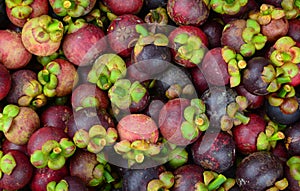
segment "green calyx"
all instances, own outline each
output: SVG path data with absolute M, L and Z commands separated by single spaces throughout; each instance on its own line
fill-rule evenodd
M 300 63 L 300 48 L 296 46 L 296 43 L 291 37 L 287 36 L 283 36 L 277 40 L 273 46 L 275 50 L 271 53 L 270 59 L 274 65 L 279 66 L 281 66 L 286 63 L 290 62 L 294 64 L 296 64 Z
M 221 14 L 234 15 L 238 13 L 242 7 L 246 5 L 248 2 L 248 0 L 215 0 L 211 0 L 210 3 L 210 5 L 213 11 L 214 11 Z
M 241 70 L 245 68 L 246 68 L 247 64 L 245 60 L 243 59 L 242 55 L 236 53 L 235 50 L 227 46 L 224 46 L 222 49 L 222 57 L 224 61 L 228 64 L 228 72 L 230 76 L 230 87 L 235 87 L 239 85 L 241 81 Z
M 206 131 L 209 125 L 209 120 L 205 113 L 206 112 L 206 108 L 204 102 L 200 99 L 196 99 L 196 98 L 191 100 L 190 105 L 184 109 L 184 115 L 185 121 L 182 122 L 181 127 L 181 131 L 182 135 L 185 139 L 192 140 L 197 137 L 198 137 L 200 131 Z
M 249 122 L 250 118 L 244 115 L 243 112 L 248 106 L 248 100 L 243 96 L 238 96 L 234 99 L 236 100 L 227 105 L 226 110 L 226 114 L 222 116 L 221 121 L 221 130 L 226 131 L 230 131 L 232 127 L 238 125 L 242 124 L 246 124 Z
M 96 165 L 93 170 L 93 178 L 88 184 L 88 186 L 95 187 L 103 183 L 103 182 L 107 183 L 111 183 L 111 182 L 115 181 L 115 179 L 111 174 L 111 169 L 109 165 L 110 164 L 102 164 L 100 163 Z
M 262 4 L 260 7 L 260 11 L 254 12 L 249 15 L 250 18 L 257 21 L 260 25 L 265 25 L 269 24 L 272 20 L 277 20 L 285 17 L 285 13 L 283 9 L 274 7 L 273 5 L 266 4 Z
M 58 58 L 63 58 L 64 55 L 62 50 L 61 47 L 58 51 L 48 56 L 37 56 L 37 61 L 43 66 L 45 66 L 50 62 Z
M 68 191 L 69 186 L 66 180 L 63 179 L 58 182 L 58 183 L 54 181 L 52 181 L 48 183 L 46 188 L 47 190 L 48 191 Z
M 13 120 L 16 116 L 18 116 L 20 109 L 18 106 L 12 104 L 8 104 L 10 105 L 6 105 L 3 109 L 3 111 L 4 112 L 0 113 L 0 130 L 4 132 L 4 133 L 8 132 L 12 124 Z
M 194 35 L 190 35 L 186 33 L 181 33 L 183 34 L 179 34 L 174 38 L 174 42 L 176 45 L 175 50 L 176 48 L 177 52 L 176 56 L 178 59 L 182 59 L 187 60 L 196 65 L 200 64 L 204 56 L 206 49 L 202 41 L 199 37 Z
M 95 62 L 87 77 L 88 81 L 97 85 L 100 89 L 104 90 L 108 90 L 118 79 L 123 78 L 126 74 L 127 69 L 125 61 L 119 56 L 116 54 L 111 53 L 107 53 L 100 56 Z
M 286 163 L 290 170 L 290 174 L 293 178 L 299 182 L 300 182 L 300 156 L 293 156 L 289 158 Z
M 285 137 L 283 132 L 279 131 L 279 126 L 275 123 L 271 121 L 270 120 L 268 124 L 266 127 L 264 132 L 259 133 L 258 137 L 257 138 L 257 142 L 256 144 L 257 150 L 262 151 L 268 151 L 272 148 L 275 148 L 276 144 L 278 140 L 283 140 Z
M 158 8 L 150 10 L 150 12 L 146 15 L 144 19 L 146 23 L 153 23 L 164 24 L 168 24 L 168 17 L 166 9 L 162 7 L 158 7 Z
M 22 92 L 25 94 L 18 99 L 18 105 L 23 106 L 31 106 L 34 108 L 39 108 L 43 106 L 47 103 L 47 97 L 43 94 L 43 90 L 42 86 L 39 82 L 38 80 L 31 80 L 31 81 L 25 84 L 24 85 L 22 88 Z
M 0 179 L 2 178 L 3 174 L 3 173 L 9 175 L 11 174 L 16 166 L 17 165 L 15 160 L 13 156 L 11 155 L 13 154 L 8 153 L 4 155 L 2 150 L 1 152 L 0 150 Z
M 54 140 L 49 140 L 44 143 L 41 150 L 36 150 L 30 157 L 30 161 L 34 167 L 39 168 L 43 168 L 47 166 L 51 169 L 56 170 L 61 169 L 64 165 L 66 161 L 66 158 L 68 158 L 74 154 L 76 149 L 76 145 L 71 141 L 67 138 L 63 138 L 58 142 Z
M 118 137 L 118 136 L 117 132 L 115 128 L 111 128 L 105 129 L 103 126 L 99 125 L 94 125 L 87 131 L 83 129 L 78 130 L 75 134 L 73 138 L 74 144 L 79 148 L 87 148 L 88 151 L 96 154 L 102 151 L 105 146 L 111 145 L 115 143 Z
M 41 43 L 45 43 L 49 41 L 56 42 L 60 42 L 62 39 L 64 32 L 64 27 L 62 22 L 49 16 L 50 15 L 42 15 L 42 16 L 34 18 L 33 18 L 36 25 L 36 27 L 32 29 L 32 32 L 34 37 L 37 42 Z
M 256 20 L 252 19 L 247 19 L 246 23 L 246 27 L 243 31 L 242 33 L 242 37 L 245 43 L 240 47 L 240 54 L 245 57 L 249 57 L 253 55 L 254 54 L 256 50 L 258 50 L 262 49 L 267 41 L 267 37 L 261 34 L 260 31 L 260 26 L 258 22 Z
M 56 77 L 60 74 L 61 70 L 59 63 L 58 63 L 54 61 L 50 61 L 45 67 L 45 68 L 38 73 L 38 80 L 43 86 L 43 94 L 47 96 L 48 97 L 54 97 L 56 94 L 56 90 L 55 90 L 59 82 L 58 81 L 58 77 Z
M 226 178 L 223 174 L 219 174 L 213 171 L 204 171 L 203 173 L 203 177 L 204 181 L 202 182 L 198 182 L 195 186 L 195 191 L 206 191 L 223 190 L 230 190 L 235 184 L 235 179 L 231 178 Z
M 139 103 L 146 94 L 147 90 L 139 81 L 135 81 L 132 83 L 127 79 L 120 79 L 115 82 L 115 84 L 109 89 L 108 94 L 108 95 L 112 104 L 123 110 L 128 109 L 133 102 L 135 103 Z
M 114 148 L 115 152 L 122 156 L 124 159 L 128 160 L 128 165 L 130 168 L 133 164 L 138 163 L 142 163 L 145 159 L 145 157 L 154 157 L 154 156 L 159 154 L 161 150 L 161 144 L 159 143 L 155 143 L 157 144 L 150 143 L 144 140 L 136 140 L 132 142 L 131 142 L 127 140 L 123 140 L 119 142 L 117 142 L 114 146 Z
M 166 172 L 162 172 L 159 176 L 158 179 L 154 179 L 150 181 L 147 185 L 147 191 L 154 191 L 169 190 L 174 184 L 175 180 L 175 176 L 169 171 L 164 171 Z
M 67 31 L 67 34 L 75 33 L 77 31 L 82 28 L 86 27 L 88 23 L 82 18 L 80 18 L 76 19 L 73 23 L 72 17 L 68 15 L 64 17 L 63 20 L 63 21 L 68 24 L 66 26 L 65 24 L 64 30 Z
M 75 17 L 79 17 L 85 14 L 86 7 L 87 9 L 90 3 L 90 0 L 82 0 L 78 1 L 72 0 L 55 0 L 51 5 L 55 13 L 59 16 L 64 16 L 68 15 L 75 18 Z
M 298 0 L 282 0 L 281 2 L 281 6 L 285 13 L 286 18 L 289 19 L 293 19 L 297 18 L 300 14 L 300 1 Z
M 85 20 L 89 23 L 91 23 L 99 27 L 103 30 L 107 29 L 104 27 L 107 26 L 109 23 L 109 21 L 105 14 L 99 9 L 95 8 L 94 9 L 89 12 L 89 13 L 84 16 Z
M 12 16 L 18 19 L 25 19 L 29 18 L 33 10 L 30 5 L 35 1 L 33 0 L 5 0 L 5 3 L 8 8 L 12 10 L 11 11 Z

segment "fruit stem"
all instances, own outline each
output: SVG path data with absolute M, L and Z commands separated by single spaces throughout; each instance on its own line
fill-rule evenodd
M 216 179 L 214 179 L 210 184 L 209 182 L 208 189 L 210 191 L 215 190 L 221 186 L 227 179 L 224 175 L 220 174 L 219 174 Z
M 247 124 L 249 122 L 250 118 L 244 115 L 240 112 L 236 112 L 236 115 L 235 113 L 234 118 L 238 119 L 240 121 L 244 124 Z
M 111 182 L 115 181 L 115 180 L 112 175 L 111 175 L 109 171 L 105 170 L 104 169 L 103 175 L 105 178 L 107 183 L 111 183 Z
M 280 132 L 277 132 L 270 137 L 267 138 L 268 141 L 275 141 L 284 139 L 285 137 L 284 133 L 283 133 L 279 131 Z
M 58 155 L 59 157 L 60 152 L 61 154 L 62 149 L 59 147 L 55 147 L 49 155 L 50 158 L 55 159 Z

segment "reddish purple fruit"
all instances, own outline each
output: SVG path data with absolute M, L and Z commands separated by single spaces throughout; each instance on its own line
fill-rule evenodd
M 135 14 L 139 13 L 143 5 L 143 0 L 103 0 L 104 5 L 106 5 L 112 13 L 113 13 L 117 15 L 131 14 Z
M 4 99 L 8 93 L 11 87 L 11 77 L 10 73 L 3 64 L 0 64 L 0 100 Z
M 9 30 L 0 30 L 0 45 L 1 43 L 0 50 L 0 62 L 8 69 L 17 69 L 25 67 L 28 64 L 32 57 L 32 55 L 24 46 L 22 42 L 21 35 L 22 34 Z
M 45 108 L 45 110 L 41 113 L 40 117 L 41 123 L 42 128 L 44 126 L 51 126 L 63 129 L 67 128 L 66 127 L 66 125 L 73 112 L 72 108 L 68 106 L 64 105 L 55 105 Z

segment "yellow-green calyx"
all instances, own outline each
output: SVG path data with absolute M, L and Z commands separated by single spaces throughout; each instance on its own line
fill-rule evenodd
M 47 190 L 48 191 L 66 191 L 70 190 L 68 189 L 69 187 L 68 182 L 63 179 L 58 182 L 58 183 L 54 181 L 52 181 L 48 183 L 46 188 Z
M 91 2 L 90 0 L 82 0 L 78 1 L 72 0 L 55 0 L 51 5 L 53 9 L 54 12 L 59 16 L 64 16 L 68 15 L 72 17 L 79 17 L 83 15 L 84 15 L 85 11 L 89 6 Z
M 51 61 L 45 66 L 43 70 L 41 70 L 38 74 L 38 79 L 41 84 L 42 86 L 43 84 L 43 94 L 47 96 L 48 97 L 54 97 L 56 94 L 56 88 L 59 82 L 57 76 L 60 74 L 61 70 L 60 66 L 57 62 Z
M 24 95 L 19 98 L 18 101 L 18 105 L 21 106 L 31 106 L 35 108 L 39 108 L 43 106 L 47 103 L 47 98 L 43 93 L 43 89 L 41 84 L 36 80 L 31 80 L 31 81 L 25 84 L 22 89 Z
M 266 127 L 264 132 L 262 132 L 258 135 L 256 144 L 257 150 L 262 150 L 260 151 L 266 150 L 270 150 L 271 148 L 275 148 L 276 144 L 278 140 L 283 140 L 285 137 L 283 132 L 279 131 L 279 126 L 275 123 L 271 121 L 270 121 Z
M 290 170 L 290 174 L 294 179 L 300 183 L 300 156 L 293 156 L 289 158 L 286 163 Z
M 231 178 L 226 178 L 223 174 L 219 174 L 213 171 L 204 171 L 203 174 L 203 182 L 198 182 L 195 186 L 195 191 L 215 191 L 213 190 L 222 191 L 227 191 L 235 185 L 235 179 Z
M 228 72 L 230 76 L 230 87 L 235 87 L 239 85 L 241 81 L 241 73 L 240 71 L 245 68 L 246 68 L 247 64 L 245 60 L 243 59 L 242 55 L 235 52 L 235 50 L 227 46 L 224 46 L 222 49 L 222 57 L 224 61 L 228 64 Z
M 262 4 L 260 7 L 260 11 L 256 12 L 254 12 L 250 13 L 249 17 L 254 20 L 255 20 L 261 25 L 266 25 L 270 23 L 273 19 L 275 20 L 280 19 L 285 17 L 285 13 L 284 10 L 280 9 L 281 8 L 276 8 L 272 5 L 266 4 Z
M 96 84 L 100 89 L 104 90 L 108 90 L 118 79 L 123 78 L 126 74 L 126 64 L 124 60 L 119 56 L 116 54 L 111 53 L 107 53 L 102 55 L 97 59 L 93 65 L 93 66 L 89 73 L 87 78 L 89 82 Z
M 0 130 L 6 133 L 10 128 L 14 118 L 17 116 L 18 116 L 20 109 L 18 106 L 12 104 L 8 104 L 10 105 L 6 105 L 3 109 L 3 111 L 4 112 L 0 113 Z
M 210 1 L 210 5 L 212 9 L 212 10 L 218 13 L 223 14 L 234 15 L 238 13 L 242 7 L 246 5 L 248 2 L 248 0 L 216 0 L 212 0 Z
M 133 102 L 135 103 L 139 103 L 147 93 L 147 89 L 138 81 L 130 82 L 130 80 L 126 79 L 120 79 L 115 82 L 115 84 L 109 89 L 108 93 L 111 103 L 120 109 L 125 110 L 129 108 Z
M 16 166 L 17 165 L 15 160 L 13 156 L 11 155 L 13 154 L 8 153 L 4 155 L 3 151 L 0 151 L 0 179 L 2 178 L 3 174 L 5 174 L 10 175 L 13 171 Z
M 87 131 L 83 129 L 78 130 L 75 134 L 73 138 L 73 140 L 75 144 L 78 148 L 85 148 L 89 151 L 93 153 L 98 153 L 102 151 L 105 146 L 107 146 L 111 145 L 115 143 L 118 137 L 118 136 L 117 132 L 115 128 L 111 128 L 105 129 L 103 126 L 99 125 L 94 125 Z
M 190 105 L 184 109 L 184 115 L 185 121 L 182 122 L 181 127 L 181 132 L 184 138 L 190 140 L 194 139 L 194 138 L 198 137 L 199 133 L 206 130 L 209 126 L 209 120 L 205 113 L 206 112 L 206 108 L 204 102 L 200 99 L 196 99 L 196 98 L 191 100 Z
M 62 22 L 49 16 L 50 15 L 43 15 L 41 16 L 36 18 L 34 25 L 35 26 L 32 30 L 33 35 L 36 41 L 40 43 L 45 43 L 50 41 L 53 42 L 59 42 L 62 40 L 64 32 L 64 27 Z
M 260 25 L 256 20 L 252 19 L 247 19 L 246 23 L 246 27 L 243 31 L 242 33 L 242 37 L 245 43 L 240 47 L 240 54 L 245 57 L 249 57 L 253 55 L 254 54 L 256 50 L 258 50 L 262 49 L 267 41 L 267 37 L 261 34 L 261 29 Z
M 152 157 L 159 154 L 161 150 L 161 144 L 159 143 L 155 143 L 157 144 L 150 143 L 144 140 L 138 140 L 131 142 L 127 140 L 123 140 L 119 142 L 117 142 L 114 146 L 114 150 L 123 157 L 123 158 L 128 160 L 128 165 L 130 168 L 133 164 L 137 163 L 141 163 L 144 161 L 145 157 Z
M 232 127 L 238 125 L 242 124 L 246 124 L 249 122 L 250 118 L 244 115 L 243 111 L 248 107 L 248 100 L 243 96 L 238 96 L 234 99 L 236 100 L 227 105 L 226 110 L 226 114 L 222 116 L 221 121 L 221 129 L 224 131 L 230 131 Z
M 67 138 L 63 138 L 58 142 L 54 140 L 49 140 L 44 143 L 41 150 L 36 150 L 30 157 L 30 161 L 34 167 L 39 168 L 43 168 L 47 166 L 51 169 L 56 170 L 60 169 L 65 165 L 66 159 L 67 158 L 68 158 L 74 154 L 76 149 L 76 145 L 71 141 Z
M 161 33 L 154 34 L 154 33 L 148 31 L 144 26 L 140 25 L 136 25 L 136 30 L 140 35 L 140 36 L 136 43 L 134 47 L 134 55 L 139 55 L 141 51 L 142 51 L 144 46 L 151 44 L 153 44 L 156 46 L 167 46 L 169 43 L 168 37 L 165 35 Z
M 178 60 L 182 59 L 187 60 L 196 65 L 200 64 L 204 56 L 206 49 L 200 37 L 194 35 L 190 35 L 187 33 L 182 33 L 175 36 L 174 41 L 176 45 L 175 50 L 176 48 L 177 52 L 176 56 Z
M 99 185 L 103 183 L 103 182 L 110 183 L 116 180 L 114 178 L 111 174 L 111 168 L 109 164 L 107 163 L 104 164 L 100 163 L 96 165 L 93 170 L 93 178 L 88 184 L 88 186 L 94 187 Z
M 8 8 L 12 10 L 11 11 L 12 16 L 18 19 L 24 19 L 29 18 L 29 17 L 33 11 L 33 10 L 30 5 L 35 1 L 33 0 L 5 0 L 5 3 Z
M 169 171 L 164 171 L 166 172 L 162 172 L 159 176 L 158 179 L 154 179 L 150 181 L 147 185 L 147 191 L 155 191 L 168 190 L 172 187 L 173 187 L 175 180 L 175 176 Z
M 298 0 L 282 0 L 281 2 L 281 6 L 285 13 L 287 19 L 292 19 L 297 18 L 300 14 L 300 1 Z

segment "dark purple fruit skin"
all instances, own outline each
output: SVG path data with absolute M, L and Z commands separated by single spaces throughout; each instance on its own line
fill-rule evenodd
M 63 180 L 65 180 L 68 184 L 68 191 L 87 191 L 87 188 L 83 182 L 79 177 L 73 176 L 66 176 L 68 177 L 64 177 Z
M 300 155 L 300 138 L 299 140 L 300 134 L 300 123 L 299 121 L 291 125 L 286 128 L 284 133 L 285 135 L 285 145 L 290 155 Z
M 208 48 L 210 49 L 218 47 L 221 47 L 221 40 L 220 40 L 222 35 L 223 27 L 224 27 L 222 23 L 217 21 L 218 20 L 210 19 L 204 23 L 201 27 L 203 31 L 206 35 L 208 39 Z
M 5 98 L 10 90 L 12 82 L 11 81 L 11 77 L 10 73 L 2 63 L 0 63 L 0 101 Z
M 17 190 L 22 188 L 27 184 L 28 184 L 32 176 L 33 172 L 33 168 L 27 155 L 26 155 L 22 152 L 16 150 L 12 150 L 7 153 L 4 154 L 6 154 L 10 153 L 14 158 L 16 162 L 16 165 L 11 174 L 9 175 L 3 173 L 2 177 L 0 180 L 0 188 L 2 188 L 8 190 Z
M 61 168 L 62 169 L 57 170 L 53 170 L 47 167 L 43 168 L 36 168 L 34 169 L 34 173 L 32 179 L 29 184 L 32 191 L 47 191 L 46 187 L 49 182 L 53 181 L 57 182 L 61 180 L 63 178 L 70 175 L 67 167 L 66 165 Z
M 209 87 L 209 86 L 204 75 L 202 70 L 198 67 L 195 67 L 191 69 L 190 68 L 189 72 L 191 76 L 191 79 L 196 90 L 199 96 L 203 94 L 203 92 L 207 90 Z
M 300 20 L 298 19 L 291 19 L 293 20 L 289 20 L 289 27 L 287 35 L 293 38 L 296 42 L 298 47 L 300 46 L 300 32 L 299 34 L 300 28 Z
M 275 156 L 271 153 L 266 151 L 256 152 L 251 154 L 247 156 L 238 164 L 236 172 L 236 182 L 242 191 L 258 191 L 265 190 L 270 187 L 278 180 L 283 177 L 284 170 L 281 161 Z
M 154 179 L 158 179 L 159 174 L 165 171 L 164 167 L 160 166 L 156 166 L 156 167 L 147 168 L 143 169 L 125 169 L 123 173 L 123 177 L 122 190 L 125 191 L 147 191 L 147 185 L 150 181 Z
M 263 57 L 252 57 L 247 63 L 247 69 L 246 67 L 243 71 L 242 78 L 242 83 L 246 90 L 247 90 L 251 93 L 257 95 L 266 95 L 270 93 L 268 92 L 267 89 L 268 84 L 262 80 L 261 76 L 265 66 L 271 64 L 269 60 Z
M 14 104 L 18 104 L 18 100 L 21 96 L 26 95 L 23 93 L 23 89 L 24 85 L 32 80 L 37 80 L 37 75 L 34 71 L 27 69 L 20 69 L 22 70 L 18 70 L 12 73 L 11 76 L 12 81 L 11 88 L 6 97 L 7 102 L 10 103 Z
M 194 190 L 195 186 L 198 182 L 203 182 L 203 175 L 204 169 L 200 166 L 193 164 L 187 164 L 176 169 L 173 174 L 174 174 L 175 178 L 175 183 L 171 190 L 174 191 L 189 191 Z
M 144 46 L 141 52 L 137 55 L 132 54 L 132 58 L 135 65 L 138 70 L 147 74 L 151 76 L 155 74 L 160 73 L 167 69 L 170 66 L 171 62 L 171 52 L 169 48 L 170 47 L 161 46 L 157 46 L 153 44 L 149 44 L 149 45 Z
M 143 0 L 131 0 L 130 2 L 122 0 L 103 0 L 104 5 L 106 5 L 110 10 L 112 12 L 117 15 L 130 14 L 135 14 L 139 13 L 142 8 L 143 4 Z
M 248 102 L 248 107 L 246 108 L 251 109 L 257 109 L 263 106 L 265 98 L 263 97 L 265 96 L 261 96 L 250 93 L 249 91 L 245 89 L 245 88 L 242 84 L 238 86 L 235 89 L 238 94 L 242 96 L 245 96 L 247 98 Z
M 199 139 L 191 146 L 192 156 L 194 163 L 199 165 L 206 169 L 212 170 L 216 172 L 221 173 L 227 170 L 234 165 L 236 148 L 234 140 L 232 136 L 225 132 L 221 131 L 219 133 L 215 133 L 207 132 L 201 135 Z
M 4 153 L 8 153 L 11 150 L 16 150 L 22 152 L 27 155 L 28 155 L 27 150 L 27 146 L 26 144 L 22 145 L 18 145 L 11 142 L 7 139 L 3 139 L 5 140 L 2 143 L 1 148 Z
M 162 107 L 164 106 L 165 102 L 164 100 L 160 99 L 151 99 L 149 105 L 145 108 L 144 113 L 149 116 L 156 122 L 158 123 L 159 113 Z
M 72 108 L 66 105 L 54 105 L 50 106 L 43 111 L 40 117 L 41 121 L 41 126 L 51 126 L 63 129 L 63 131 L 66 127 L 66 124 L 73 112 Z
M 266 99 L 264 108 L 267 115 L 271 120 L 277 123 L 285 125 L 290 125 L 298 121 L 299 121 L 300 117 L 300 109 L 298 106 L 298 109 L 293 113 L 289 114 L 282 111 L 280 107 L 276 106 L 269 105 L 271 104 L 269 103 Z
M 73 114 L 68 121 L 66 129 L 67 135 L 71 138 L 73 137 L 77 130 L 81 129 L 85 129 L 87 131 L 94 125 L 99 125 L 99 124 L 106 128 L 106 129 L 110 127 L 116 127 L 112 118 L 106 111 L 102 109 L 89 108 L 85 108 L 78 111 L 74 112 L 73 113 Z
M 266 36 L 269 42 L 274 42 L 281 37 L 285 36 L 288 32 L 289 28 L 289 23 L 287 19 L 286 18 L 282 18 L 280 19 L 272 19 L 270 23 L 266 25 L 262 25 L 261 28 L 261 33 Z

